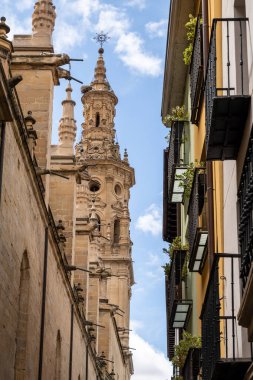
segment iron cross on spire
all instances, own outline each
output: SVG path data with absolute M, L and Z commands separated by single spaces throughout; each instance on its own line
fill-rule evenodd
M 103 44 L 108 41 L 108 40 L 112 38 L 108 36 L 108 33 L 103 33 L 103 31 L 99 32 L 101 33 L 96 33 L 96 35 L 93 39 L 100 44 L 100 47 L 103 48 Z

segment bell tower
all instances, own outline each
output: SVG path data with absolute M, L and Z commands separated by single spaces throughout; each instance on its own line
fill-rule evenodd
M 78 165 L 85 163 L 88 167 L 89 180 L 78 185 L 77 194 L 77 214 L 80 220 L 90 220 L 91 216 L 95 214 L 97 219 L 97 227 L 93 232 L 86 251 L 88 267 L 92 272 L 89 276 L 89 283 L 92 288 L 87 293 L 92 295 L 87 301 L 86 317 L 95 323 L 107 327 L 98 329 L 97 334 L 96 349 L 99 354 L 103 353 L 110 362 L 118 356 L 115 350 L 115 341 L 119 342 L 118 352 L 122 353 L 125 369 L 119 376 L 123 380 L 129 379 L 131 371 L 131 354 L 129 350 L 129 327 L 131 287 L 134 283 L 131 251 L 129 203 L 130 195 L 130 189 L 135 183 L 134 169 L 129 165 L 127 151 L 121 159 L 119 144 L 115 140 L 115 126 L 114 121 L 118 100 L 106 77 L 106 71 L 103 54 L 105 49 L 101 46 L 98 51 L 99 55 L 95 69 L 94 78 L 90 85 L 82 87 L 82 97 L 84 121 L 81 141 L 76 148 L 76 158 Z M 117 372 L 117 363 L 114 363 L 114 367 L 108 369 Z M 96 294 L 98 299 L 95 301 L 92 294 Z

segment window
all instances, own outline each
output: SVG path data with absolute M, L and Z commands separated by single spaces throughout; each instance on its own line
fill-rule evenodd
M 114 224 L 114 243 L 118 244 L 120 240 L 120 221 L 119 219 L 115 219 Z
M 96 127 L 99 127 L 100 125 L 100 114 L 98 113 L 96 113 Z
M 90 192 L 98 192 L 100 188 L 101 185 L 100 184 L 98 181 L 93 180 L 89 182 L 89 188 Z
M 19 292 L 18 315 L 18 320 L 16 336 L 16 342 L 15 365 L 15 379 L 20 378 L 26 378 L 26 354 L 28 322 L 29 306 L 29 286 L 30 280 L 29 267 L 29 263 L 27 253 L 25 250 L 22 260 L 20 270 L 20 283 Z

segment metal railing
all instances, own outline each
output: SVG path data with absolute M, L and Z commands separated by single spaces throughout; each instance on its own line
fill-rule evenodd
M 235 306 L 235 290 L 238 283 L 236 285 L 236 265 L 238 265 L 238 259 L 241 255 L 233 254 L 216 254 L 214 260 L 210 275 L 209 281 L 201 314 L 202 324 L 202 372 L 203 380 L 211 380 L 217 364 L 223 359 L 235 361 L 238 355 L 237 348 L 237 343 L 238 339 Z
M 185 380 L 197 380 L 201 364 L 201 349 L 199 348 L 190 348 L 187 355 L 182 372 L 183 378 Z
M 200 227 L 199 220 L 199 216 L 203 209 L 204 203 L 204 199 L 206 190 L 205 181 L 206 183 L 205 176 L 206 176 L 204 168 L 196 168 L 194 175 L 192 188 L 189 202 L 188 213 L 189 217 L 188 228 L 188 233 L 189 249 L 190 255 L 193 254 L 194 244 L 196 236 L 197 231 L 199 227 L 206 228 L 206 225 L 202 224 Z
M 243 287 L 245 287 L 253 259 L 253 132 L 249 140 L 249 144 L 245 160 L 240 182 L 238 194 L 239 210 L 239 240 L 241 255 L 241 271 L 240 275 L 242 279 Z
M 212 119 L 213 103 L 214 98 L 224 96 L 229 97 L 235 95 L 246 95 L 246 89 L 245 87 L 247 63 L 246 59 L 247 53 L 245 41 L 246 41 L 246 26 L 247 18 L 218 18 L 213 20 L 210 40 L 208 61 L 207 66 L 205 81 L 206 111 L 206 139 L 208 143 Z M 223 52 L 221 64 L 217 65 L 217 45 L 220 46 L 219 36 L 217 32 L 221 26 L 222 34 L 226 36 L 223 40 L 225 42 L 222 47 Z M 217 85 L 217 66 L 223 69 L 223 87 L 218 89 Z
M 201 20 L 202 19 L 198 18 L 196 28 L 191 61 L 190 70 L 190 86 L 191 92 L 190 90 L 191 106 L 191 122 L 194 124 L 198 124 L 200 116 L 201 104 L 202 104 L 203 96 L 204 73 L 203 70 L 203 30 Z
M 180 164 L 180 148 L 182 140 L 182 137 L 184 122 L 180 121 L 175 121 L 172 126 L 171 129 L 169 148 L 168 157 L 168 171 L 169 191 L 171 186 L 170 186 L 172 181 L 173 171 L 174 166 Z
M 177 302 L 181 300 L 182 298 L 182 271 L 185 260 L 186 255 L 186 251 L 182 250 L 183 251 L 174 251 L 173 253 L 173 257 L 171 262 L 171 266 L 168 278 L 168 294 L 169 300 L 168 304 L 169 320 L 169 325 L 172 326 L 173 324 L 173 314 L 174 314 Z

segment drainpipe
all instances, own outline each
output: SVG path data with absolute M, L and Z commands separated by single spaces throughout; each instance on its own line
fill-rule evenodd
M 88 362 L 89 364 L 88 357 L 88 344 L 86 347 L 86 373 L 85 380 L 89 380 L 88 377 Z
M 212 161 L 207 161 L 206 165 L 207 169 L 207 189 L 208 211 L 208 246 L 209 268 L 211 269 L 212 264 L 213 260 L 214 248 L 214 211 L 213 188 L 213 174 Z M 204 73 L 206 73 L 206 69 L 208 60 L 209 44 L 209 39 L 208 16 L 208 0 L 202 0 L 202 7 L 203 29 L 203 53 L 204 69 Z
M 44 338 L 45 320 L 45 314 L 46 294 L 47 273 L 48 243 L 48 227 L 46 227 L 45 230 L 45 235 L 44 256 L 44 261 L 43 276 L 42 295 L 41 316 L 40 340 L 39 357 L 39 359 L 38 380 L 41 380 L 42 378 L 43 355 Z
M 0 200 L 1 202 L 2 183 L 3 169 L 4 151 L 5 132 L 5 123 L 3 122 L 1 122 L 0 129 L 0 135 L 1 133 L 0 140 Z
M 70 335 L 70 346 L 69 363 L 69 380 L 72 380 L 72 364 L 73 346 L 73 332 L 74 314 L 74 306 L 75 305 L 71 304 L 71 318 Z

